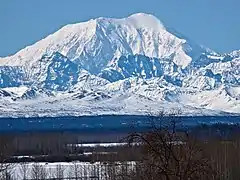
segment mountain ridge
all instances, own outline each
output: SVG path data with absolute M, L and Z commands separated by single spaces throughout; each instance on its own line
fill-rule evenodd
M 58 108 L 61 114 L 69 113 L 71 108 L 75 109 L 77 115 L 96 113 L 90 111 L 91 107 L 98 114 L 124 113 L 137 114 L 151 110 L 158 111 L 163 108 L 179 108 L 186 114 L 205 114 L 240 113 L 239 87 L 240 83 L 240 51 L 236 50 L 230 53 L 221 54 L 199 45 L 185 36 L 166 26 L 152 14 L 137 13 L 125 18 L 118 19 L 101 17 L 80 23 L 67 25 L 56 32 L 30 46 L 26 47 L 10 57 L 0 58 L 0 94 L 1 110 L 4 115 L 37 114 L 41 116 L 56 114 Z M 54 103 L 54 113 L 51 113 L 51 107 Z M 21 106 L 26 107 L 25 113 Z M 69 107 L 64 106 L 65 101 Z
M 159 58 L 170 55 L 177 50 L 177 53 L 175 61 L 185 66 L 192 60 L 183 52 L 182 45 L 185 45 L 186 41 L 175 36 L 167 31 L 160 21 L 154 16 L 141 13 L 143 14 L 135 14 L 128 17 L 120 19 L 108 18 L 99 18 L 85 22 L 69 25 L 63 27 L 55 33 L 50 35 L 36 43 L 21 50 L 14 55 L 0 60 L 7 65 L 22 65 L 28 61 L 33 61 L 39 59 L 43 54 L 58 51 L 70 59 L 82 59 L 93 56 L 96 57 L 98 53 L 107 54 L 111 53 L 111 55 L 103 57 L 109 61 L 115 56 L 131 54 L 142 54 L 151 57 L 155 57 Z M 183 56 L 185 62 L 181 62 L 180 56 Z M 105 43 L 103 48 L 101 43 Z M 156 26 L 150 26 L 154 24 L 155 22 Z M 145 24 L 151 25 L 146 27 Z M 169 44 L 174 47 L 170 48 Z M 163 47 L 167 45 L 167 49 Z M 90 71 L 92 69 L 85 68 Z M 154 23 L 149 23 L 153 20 Z M 106 61 L 104 65 L 108 63 Z

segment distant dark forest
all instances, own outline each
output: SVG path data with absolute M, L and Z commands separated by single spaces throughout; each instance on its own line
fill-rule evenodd
M 181 126 L 174 118 L 164 124 L 161 118 L 150 121 L 151 128 L 145 129 L 141 131 L 137 128 L 132 127 L 131 131 L 117 131 L 88 133 L 84 131 L 40 131 L 0 133 L 0 164 L 13 163 L 36 162 L 72 162 L 77 160 L 83 162 L 99 162 L 109 164 L 114 168 L 114 162 L 122 162 L 125 168 L 125 162 L 133 161 L 137 163 L 135 171 L 125 171 L 121 173 L 117 171 L 111 172 L 112 175 L 110 179 L 129 180 L 136 179 L 150 179 L 155 180 L 159 179 L 168 180 L 175 180 L 198 179 L 202 180 L 209 179 L 219 179 L 223 180 L 232 179 L 239 179 L 240 175 L 239 167 L 240 167 L 240 124 L 227 124 L 219 123 L 210 125 L 206 124 L 202 124 L 195 126 Z M 103 142 L 124 142 L 125 145 L 110 147 L 105 147 L 97 146 L 91 147 L 79 146 L 83 143 L 90 143 L 99 142 L 100 139 Z M 7 171 L 9 167 L 5 166 L 0 166 L 0 172 Z M 5 175 L 3 179 L 8 179 Z

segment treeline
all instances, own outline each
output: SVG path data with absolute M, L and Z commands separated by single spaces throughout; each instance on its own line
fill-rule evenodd
M 115 163 L 96 163 L 92 164 L 86 163 L 72 162 L 67 165 L 63 164 L 50 165 L 41 163 L 30 163 L 32 164 L 23 163 L 10 167 L 5 171 L 0 174 L 0 179 L 3 180 L 61 180 L 66 179 L 83 180 L 81 179 L 88 180 L 112 180 L 119 179 L 120 177 L 124 178 L 124 175 L 129 172 L 135 171 L 135 162 Z
M 240 179 L 240 126 L 236 124 L 235 125 L 227 124 L 201 125 L 193 127 L 180 127 L 176 118 L 170 118 L 168 122 L 162 120 L 162 115 L 156 118 L 149 120 L 152 126 L 151 130 L 147 132 L 132 132 L 121 141 L 128 144 L 114 147 L 83 147 L 79 146 L 83 141 L 79 135 L 60 132 L 48 133 L 28 133 L 23 136 L 14 136 L 10 134 L 0 134 L 0 180 L 10 179 L 94 179 L 117 180 L 202 180 L 236 180 Z M 38 163 L 33 163 L 30 168 L 28 161 L 39 162 L 57 162 L 61 161 L 70 162 L 71 166 L 70 170 L 66 170 L 65 167 L 60 164 L 51 172 L 48 167 Z M 16 169 L 14 163 L 19 162 L 16 166 L 21 166 L 20 177 L 15 177 L 12 172 Z M 91 165 L 87 165 L 75 163 L 76 160 L 94 163 Z M 18 157 L 20 156 L 29 156 L 27 157 Z
M 46 132 L 42 133 L 38 133 L 10 134 L 4 134 L 0 135 L 0 150 L 2 153 L 3 159 L 8 163 L 33 162 L 70 162 L 78 160 L 79 161 L 84 162 L 109 161 L 126 160 L 130 161 L 137 160 L 138 157 L 135 155 L 135 151 L 141 147 L 134 146 L 134 148 L 128 145 L 124 146 L 121 145 L 117 146 L 108 146 L 104 147 L 96 145 L 97 146 L 82 146 L 83 143 L 86 143 L 86 135 L 79 134 L 66 132 Z M 92 141 L 91 144 L 97 143 Z

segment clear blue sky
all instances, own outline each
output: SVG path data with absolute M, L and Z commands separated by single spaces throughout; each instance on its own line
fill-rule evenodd
M 240 49 L 240 16 L 239 12 L 240 4 L 240 0 L 0 0 L 0 56 L 6 56 L 14 53 L 28 45 L 29 45 L 52 33 L 64 25 L 70 23 L 79 22 L 100 16 L 109 17 L 124 17 L 137 12 L 144 12 L 153 14 L 159 18 L 162 22 L 201 44 L 220 52 L 227 52 L 236 49 Z

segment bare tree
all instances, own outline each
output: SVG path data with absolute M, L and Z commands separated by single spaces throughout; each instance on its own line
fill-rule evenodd
M 12 173 L 11 171 L 13 167 L 13 164 L 8 163 L 8 161 L 10 158 L 12 154 L 12 149 L 13 142 L 12 144 L 13 139 L 5 135 L 1 135 L 0 138 L 0 178 L 3 179 L 11 179 L 12 177 Z
M 73 179 L 78 180 L 82 178 L 81 175 L 82 177 L 82 169 L 83 167 L 77 162 L 73 162 L 71 168 L 70 168 L 68 177 L 69 179 Z
M 43 167 L 45 166 L 38 163 L 34 163 L 32 166 L 31 173 L 31 179 L 38 180 L 43 180 L 48 178 L 48 173 L 45 167 Z
M 64 175 L 65 169 L 63 165 L 60 164 L 56 166 L 56 169 L 55 176 L 57 180 L 63 180 L 64 179 Z
M 6 168 L 8 169 L 6 169 L 0 173 L 0 179 L 3 180 L 13 180 L 14 179 L 13 176 L 12 169 Z
M 27 180 L 28 179 L 29 167 L 27 163 L 21 163 L 20 166 L 20 170 L 19 168 L 20 173 L 19 176 L 20 174 L 20 179 L 25 180 Z
M 207 157 L 202 148 L 204 143 L 192 137 L 191 138 L 187 132 L 179 131 L 180 119 L 178 110 L 176 114 L 169 114 L 166 116 L 164 112 L 160 112 L 158 116 L 148 116 L 152 127 L 150 132 L 144 133 L 133 133 L 126 138 L 129 143 L 133 143 L 132 142 L 141 144 L 140 161 L 137 162 L 136 167 L 136 173 L 132 172 L 130 177 L 128 173 L 125 179 L 148 179 L 155 180 L 159 179 L 168 180 L 192 180 L 211 179 L 216 178 L 215 173 L 212 168 L 210 159 Z

